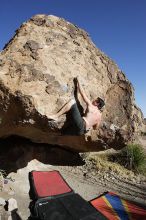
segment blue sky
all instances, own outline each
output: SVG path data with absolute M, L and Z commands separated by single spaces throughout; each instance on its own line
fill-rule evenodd
M 86 30 L 97 47 L 114 60 L 132 83 L 135 89 L 136 103 L 142 110 L 146 118 L 146 52 L 146 0 L 0 0 L 0 51 L 14 34 L 15 30 L 25 21 L 35 14 L 50 14 L 62 17 L 67 20 Z

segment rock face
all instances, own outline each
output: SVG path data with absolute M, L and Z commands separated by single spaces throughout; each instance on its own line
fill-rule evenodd
M 22 24 L 11 41 L 6 45 L 4 49 L 0 54 L 0 137 L 4 138 L 11 135 L 19 135 L 30 139 L 35 142 L 39 142 L 51 144 L 55 144 L 79 151 L 96 151 L 103 150 L 107 147 L 112 147 L 118 149 L 122 147 L 133 137 L 134 133 L 138 126 L 135 114 L 134 95 L 132 86 L 123 73 L 112 60 L 107 57 L 103 52 L 96 48 L 86 32 L 74 25 L 60 18 L 54 16 L 38 15 L 33 17 L 27 22 Z M 90 100 L 99 97 L 105 98 L 106 106 L 103 112 L 103 121 L 101 127 L 97 130 L 92 131 L 88 134 L 80 136 L 74 136 L 66 134 L 63 129 L 66 125 L 66 116 L 61 117 L 60 121 L 56 123 L 48 120 L 48 116 L 55 113 L 72 97 L 74 85 L 73 80 L 75 76 L 79 76 Z M 79 96 L 79 101 L 85 110 L 85 105 Z
M 146 134 L 146 118 L 144 118 L 142 128 L 142 132 Z

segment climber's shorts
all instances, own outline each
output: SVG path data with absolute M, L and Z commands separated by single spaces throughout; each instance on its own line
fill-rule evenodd
M 86 129 L 86 125 L 84 120 L 81 115 L 77 105 L 76 103 L 74 104 L 73 104 L 70 110 L 70 114 L 72 122 L 73 123 L 71 123 L 73 127 L 72 126 L 72 130 L 73 130 L 75 135 L 81 135 L 86 133 L 87 132 Z

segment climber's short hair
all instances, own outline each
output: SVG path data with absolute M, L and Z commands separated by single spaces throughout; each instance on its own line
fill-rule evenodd
M 96 101 L 98 105 L 97 106 L 99 110 L 101 110 L 105 104 L 104 100 L 99 97 L 96 99 Z

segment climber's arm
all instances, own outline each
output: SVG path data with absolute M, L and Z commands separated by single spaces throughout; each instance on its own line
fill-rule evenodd
M 77 80 L 77 84 L 79 92 L 81 95 L 84 101 L 87 105 L 91 105 L 92 104 L 90 100 L 87 96 L 82 86 L 79 81 L 78 77 L 75 79 Z

